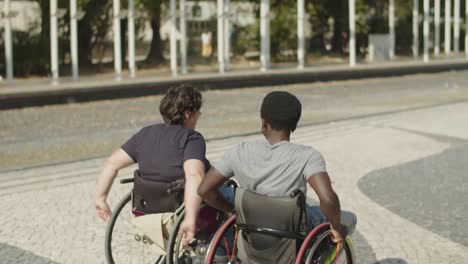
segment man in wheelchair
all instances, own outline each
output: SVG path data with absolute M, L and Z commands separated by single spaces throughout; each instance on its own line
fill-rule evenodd
M 261 130 L 265 138 L 260 140 L 245 142 L 239 144 L 226 152 L 221 160 L 212 167 L 204 178 L 198 189 L 198 194 L 210 205 L 225 212 L 229 217 L 235 213 L 234 208 L 239 209 L 244 211 L 246 207 L 255 209 L 249 214 L 254 215 L 253 221 L 276 222 L 276 226 L 281 226 L 281 221 L 288 221 L 289 214 L 295 214 L 290 210 L 268 204 L 268 200 L 261 197 L 288 197 L 294 192 L 299 190 L 306 194 L 308 182 L 319 198 L 320 206 L 305 205 L 309 226 L 317 226 L 325 222 L 330 222 L 331 234 L 334 242 L 342 242 L 348 233 L 354 230 L 357 220 L 355 215 L 350 212 L 341 211 L 338 197 L 334 191 L 322 155 L 312 147 L 297 144 L 290 142 L 290 135 L 296 128 L 301 115 L 301 103 L 295 96 L 287 92 L 276 91 L 270 93 L 264 98 L 261 108 Z M 262 249 L 262 237 L 257 236 L 257 248 L 260 247 L 260 252 L 270 245 L 270 252 L 273 248 L 279 256 L 287 243 L 272 244 L 265 240 Z M 234 206 L 234 189 L 219 187 L 233 176 L 243 189 L 237 190 L 235 196 L 236 206 Z M 249 217 L 247 212 L 238 213 L 237 217 Z M 259 219 L 267 214 L 272 219 Z M 274 263 L 286 263 L 277 258 Z M 257 263 L 250 260 L 245 263 Z M 254 241 L 247 241 L 252 246 Z M 268 212 L 275 209 L 277 212 Z M 239 205 L 244 201 L 245 205 Z

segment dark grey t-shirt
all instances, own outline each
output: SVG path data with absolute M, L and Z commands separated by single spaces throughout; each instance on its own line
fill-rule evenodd
M 282 141 L 273 145 L 265 139 L 255 141 L 243 142 L 226 152 L 221 160 L 213 166 L 224 176 L 229 178 L 234 176 L 240 185 L 245 188 L 260 194 L 271 196 L 288 196 L 294 190 L 300 188 L 305 194 L 307 189 L 307 181 L 309 177 L 319 172 L 326 172 L 326 167 L 325 162 L 322 156 L 318 151 L 311 147 L 292 143 L 288 141 Z
M 202 161 L 205 166 L 205 170 L 210 169 L 210 162 L 205 158 L 206 150 L 206 144 L 202 135 L 198 132 L 180 125 L 157 124 L 145 127 L 134 135 L 121 147 L 138 165 L 139 169 L 143 176 L 154 180 L 171 181 L 184 177 L 183 164 L 186 160 L 195 159 Z

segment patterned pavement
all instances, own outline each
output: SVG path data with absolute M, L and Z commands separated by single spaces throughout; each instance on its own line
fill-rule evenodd
M 355 212 L 359 218 L 354 241 L 358 263 L 468 263 L 468 247 L 465 240 L 468 235 L 466 206 L 468 183 L 465 167 L 456 165 L 468 158 L 465 144 L 468 138 L 468 103 L 458 103 L 325 124 L 300 127 L 293 135 L 292 141 L 313 146 L 324 155 L 335 188 L 340 198 L 343 209 Z M 105 225 L 95 217 L 92 199 L 96 176 L 103 159 L 92 159 L 82 161 L 0 173 L 0 207 L 4 211 L 0 216 L 0 255 L 2 263 L 104 263 L 103 246 Z M 209 141 L 207 148 L 209 160 L 219 159 L 224 151 L 240 141 L 257 138 L 261 135 L 254 135 Z M 110 196 L 110 202 L 113 206 L 129 190 L 129 186 L 115 183 Z M 121 177 L 131 176 L 132 167 L 120 173 Z M 442 224 L 437 221 L 455 221 L 458 225 Z M 309 199 L 316 199 L 312 191 L 308 193 Z M 456 220 L 444 216 L 445 211 Z M 433 197 L 439 206 L 433 206 L 432 201 Z M 430 192 L 442 194 L 435 197 Z M 425 176 L 430 170 L 433 174 Z M 442 160 L 443 165 L 436 164 Z

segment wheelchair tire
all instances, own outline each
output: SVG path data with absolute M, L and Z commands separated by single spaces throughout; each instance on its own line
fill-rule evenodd
M 178 231 L 183 220 L 185 215 L 185 209 L 182 209 L 178 215 L 172 230 L 168 241 L 168 245 L 166 259 L 166 264 L 178 264 L 179 262 L 177 256 L 176 258 L 176 253 L 178 256 L 178 250 L 175 248 L 179 246 L 178 244 L 177 246 L 178 234 L 179 236 Z M 176 231 L 173 230 L 178 230 Z
M 331 239 L 331 232 L 329 224 L 323 224 L 318 226 L 308 235 L 300 249 L 296 260 L 296 264 L 316 264 L 320 263 L 327 264 L 355 264 L 354 254 L 350 238 L 347 238 L 337 253 L 337 245 Z
M 155 256 L 155 254 L 151 252 L 149 246 L 146 241 L 146 238 L 138 236 L 133 229 L 130 222 L 133 216 L 131 202 L 131 192 L 128 192 L 119 202 L 115 208 L 111 217 L 107 225 L 105 239 L 105 254 L 107 263 L 114 264 L 119 264 L 123 263 L 127 264 L 134 263 L 142 263 L 163 264 L 165 259 L 164 256 Z M 148 259 L 140 259 L 143 257 L 148 257 Z
M 220 246 L 225 248 L 226 247 L 220 243 L 223 243 L 223 239 L 222 239 L 226 234 L 228 232 L 231 230 L 230 227 L 233 227 L 235 222 L 236 216 L 232 216 L 227 220 L 223 224 L 214 235 L 210 243 L 206 252 L 205 259 L 205 264 L 212 264 L 215 258 L 217 249 Z M 231 252 L 233 251 L 228 249 L 227 252 Z

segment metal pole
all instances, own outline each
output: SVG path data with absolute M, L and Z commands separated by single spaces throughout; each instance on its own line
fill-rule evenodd
M 430 62 L 429 61 L 429 7 L 429 0 L 424 0 L 424 22 L 423 26 L 424 44 L 424 50 L 423 61 L 426 63 Z
M 77 80 L 79 76 L 78 59 L 78 38 L 77 33 L 78 35 L 77 26 L 77 1 L 75 0 L 70 0 L 70 29 L 71 36 L 70 40 L 71 42 L 71 54 L 72 72 L 72 76 L 73 80 Z
M 298 44 L 298 48 L 297 52 L 298 66 L 299 69 L 303 69 L 305 65 L 305 39 L 304 34 L 305 30 L 304 26 L 305 14 L 305 7 L 304 0 L 297 0 L 297 22 Z
M 389 23 L 390 43 L 390 48 L 389 55 L 390 59 L 393 59 L 395 54 L 395 16 L 394 12 L 395 8 L 394 7 L 395 5 L 394 0 L 390 0 L 389 5 Z
M 122 68 L 121 51 L 121 37 L 120 16 L 120 0 L 113 0 L 113 16 L 114 50 L 114 67 L 117 81 L 121 79 Z
M 261 57 L 260 55 L 261 63 L 261 70 L 264 71 L 268 70 L 270 63 L 270 5 L 269 0 L 261 0 L 260 11 L 260 23 L 261 51 Z
M 6 74 L 7 80 L 12 80 L 13 78 L 13 62 L 12 39 L 11 22 L 10 1 L 11 0 L 5 0 L 4 5 L 4 24 L 5 30 L 4 34 L 5 48 L 6 70 Z
M 186 74 L 187 72 L 187 36 L 186 9 L 186 0 L 180 0 L 180 22 L 180 36 L 181 34 L 180 41 L 181 65 L 181 70 L 182 74 Z
M 170 0 L 170 23 L 171 27 L 170 36 L 170 63 L 171 71 L 173 76 L 177 76 L 177 50 L 176 29 L 176 0 Z
M 450 55 L 451 47 L 451 0 L 445 0 L 445 36 L 444 47 L 445 53 L 446 55 Z
M 230 66 L 230 46 L 231 30 L 230 15 L 229 17 L 230 11 L 230 0 L 225 0 L 224 7 L 224 56 L 225 70 L 229 70 Z
M 440 1 L 442 0 L 435 0 L 435 9 L 434 13 L 435 17 L 435 40 L 434 53 L 435 55 L 439 55 L 440 53 L 440 12 L 441 8 L 440 6 L 441 2 Z
M 465 51 L 466 57 L 468 60 L 468 0 L 466 0 L 465 3 Z
M 136 76 L 135 53 L 135 19 L 134 4 L 134 0 L 128 0 L 128 65 L 130 77 L 133 78 Z
M 454 3 L 454 52 L 457 53 L 459 52 L 460 36 L 460 0 L 455 0 Z
M 220 74 L 225 72 L 224 57 L 224 38 L 223 34 L 224 30 L 223 19 L 224 5 L 224 1 L 222 0 L 218 0 L 217 3 L 217 41 L 218 61 L 218 65 Z
M 349 0 L 349 29 L 350 33 L 349 42 L 349 60 L 350 66 L 355 66 L 356 62 L 356 52 L 355 31 L 355 0 Z
M 419 0 L 414 0 L 413 3 L 413 48 L 412 46 L 413 51 L 413 55 L 415 59 L 417 59 L 419 55 Z
M 58 44 L 57 23 L 57 0 L 50 0 L 50 27 L 51 49 L 51 71 L 53 83 L 58 81 L 59 74 L 58 70 Z

